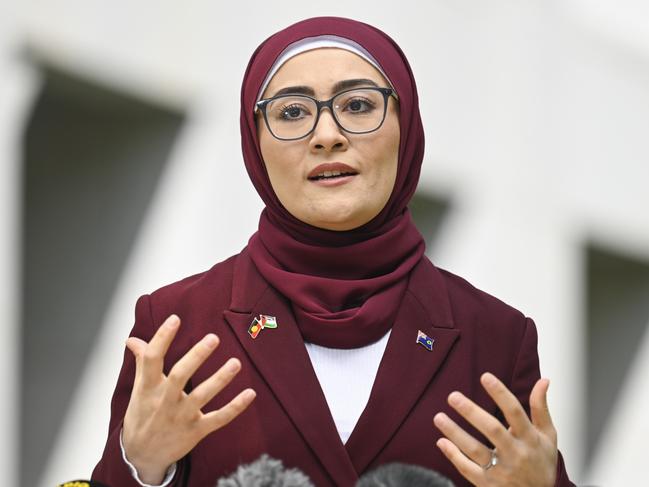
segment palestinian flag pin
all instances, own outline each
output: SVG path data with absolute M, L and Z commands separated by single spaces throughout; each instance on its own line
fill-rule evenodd
M 259 334 L 262 330 L 266 328 L 270 329 L 274 329 L 278 327 L 276 317 L 267 315 L 260 314 L 259 317 L 254 318 L 250 326 L 249 327 L 248 332 L 253 339 L 256 339 Z

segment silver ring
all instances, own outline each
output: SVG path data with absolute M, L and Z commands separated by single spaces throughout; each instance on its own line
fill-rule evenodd
M 498 463 L 498 458 L 496 449 L 495 448 L 491 450 L 491 456 L 489 462 L 482 466 L 482 467 L 485 471 L 490 469 L 497 465 Z

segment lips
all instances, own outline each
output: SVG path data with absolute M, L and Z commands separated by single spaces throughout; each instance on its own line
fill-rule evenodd
M 338 162 L 328 163 L 319 165 L 312 170 L 307 176 L 309 180 L 314 181 L 330 180 L 358 175 L 358 171 L 345 164 Z

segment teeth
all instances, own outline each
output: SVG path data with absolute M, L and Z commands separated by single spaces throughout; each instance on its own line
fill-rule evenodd
M 328 178 L 329 177 L 336 177 L 341 175 L 343 173 L 339 171 L 326 171 L 322 173 L 319 173 L 316 177 L 322 178 L 324 177 Z

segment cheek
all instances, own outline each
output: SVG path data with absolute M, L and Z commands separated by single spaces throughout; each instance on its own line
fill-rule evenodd
M 299 192 L 299 186 L 301 179 L 301 169 L 299 161 L 301 159 L 303 150 L 288 143 L 278 141 L 268 134 L 260 134 L 260 147 L 262 156 L 270 182 L 272 188 L 276 196 L 285 207 L 291 207 L 291 203 Z
M 274 184 L 275 175 L 281 173 L 284 159 L 282 156 L 281 148 L 276 139 L 272 137 L 263 124 L 259 128 L 259 141 L 262 158 L 262 161 L 271 180 L 271 184 Z
M 387 123 L 388 123 L 386 136 L 384 138 L 386 145 L 386 151 L 392 154 L 394 162 L 398 159 L 398 155 L 400 142 L 400 128 L 398 120 L 398 113 L 394 113 Z
M 282 160 L 278 149 L 272 140 L 268 139 L 267 134 L 260 132 L 259 138 L 260 140 L 260 148 L 263 162 L 272 188 L 275 194 L 280 199 L 284 189 L 281 186 L 282 178 L 278 177 L 282 172 Z
M 380 171 L 383 185 L 391 192 L 393 188 L 396 178 L 398 166 L 398 158 L 400 135 L 398 124 L 392 124 L 385 127 L 387 130 L 383 133 L 382 137 L 379 137 L 374 146 L 377 156 L 377 160 L 381 160 L 381 169 Z

